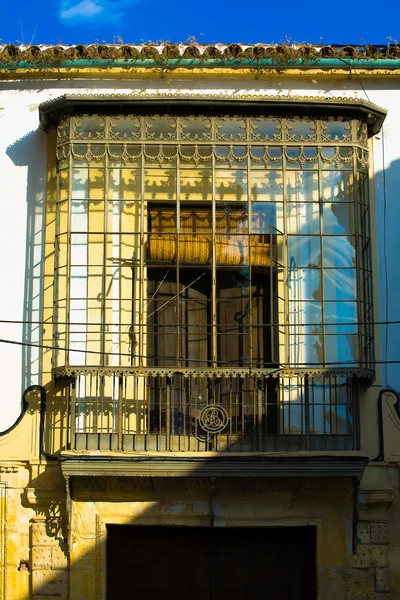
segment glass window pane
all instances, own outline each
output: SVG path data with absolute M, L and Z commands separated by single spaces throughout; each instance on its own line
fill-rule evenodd
M 358 361 L 359 356 L 358 349 L 358 337 L 355 335 L 325 335 L 326 357 L 327 364 L 338 364 L 343 365 L 354 366 L 354 363 Z
M 251 199 L 254 201 L 258 201 L 283 202 L 283 179 L 281 171 L 273 170 L 263 172 L 259 171 L 252 172 L 250 189 L 251 193 Z
M 234 201 L 247 201 L 247 186 L 248 182 L 246 170 L 238 169 L 225 170 L 217 168 L 215 178 L 216 199 L 221 202 Z
M 211 119 L 206 117 L 183 117 L 180 119 L 181 135 L 182 140 L 202 140 L 211 139 L 211 135 L 212 123 Z
M 303 171 L 291 171 L 286 174 L 286 189 L 288 202 L 319 202 L 318 172 Z
M 216 119 L 215 123 L 216 127 L 216 135 L 217 139 L 226 141 L 239 140 L 247 140 L 247 128 L 245 119 L 230 117 L 226 117 L 228 118 Z
M 290 362 L 295 365 L 302 366 L 314 366 L 316 367 L 324 365 L 323 356 L 323 340 L 322 335 L 305 335 L 297 333 L 289 335 L 289 346 Z
M 310 120 L 306 119 L 289 119 L 286 121 L 287 131 L 287 136 L 289 140 L 294 141 L 308 141 L 316 139 L 316 125 L 315 121 Z
M 298 202 L 290 204 L 287 204 L 287 233 L 292 234 L 296 233 L 301 234 L 315 234 L 320 232 L 320 210 L 319 203 L 311 203 L 307 202 L 303 203 Z
M 141 225 L 140 214 L 141 216 L 141 203 L 138 201 L 108 201 L 107 205 L 108 213 L 108 233 L 118 233 L 139 232 Z
M 86 168 L 73 168 L 72 193 L 72 197 L 75 199 L 104 199 L 104 169 Z
M 288 241 L 288 245 L 289 265 L 291 268 L 304 266 L 305 267 L 317 267 L 321 265 L 320 248 L 320 240 L 319 236 L 312 237 L 310 236 L 289 236 Z
M 146 169 L 144 174 L 145 180 L 145 197 L 149 200 L 171 200 L 176 198 L 176 169 L 163 169 L 159 168 L 157 169 Z
M 87 199 L 89 196 L 89 169 L 84 167 L 80 168 L 74 168 L 72 174 L 72 196 L 76 199 Z
M 59 187 L 58 200 L 64 200 L 68 199 L 69 195 L 69 171 L 66 169 L 59 171 Z
M 354 302 L 324 302 L 324 316 L 325 330 L 327 334 L 353 334 L 357 333 L 357 304 Z
M 332 234 L 335 233 L 354 233 L 354 207 L 352 204 L 342 203 L 323 203 L 322 207 L 323 221 L 323 229 L 324 233 Z
M 268 148 L 260 147 L 252 147 L 250 151 L 251 161 L 251 169 L 264 169 L 266 168 L 275 170 L 277 169 L 281 169 L 283 164 L 283 147 L 278 147 L 272 146 Z
M 140 145 L 125 143 L 123 144 L 109 144 L 108 148 L 109 164 L 110 167 L 121 168 L 121 167 L 128 168 L 129 166 L 136 167 L 141 166 L 141 157 L 142 149 Z
M 280 140 L 282 137 L 282 126 L 281 121 L 277 119 L 259 117 L 251 120 L 252 139 L 260 141 L 265 140 Z
M 231 207 L 218 204 L 216 209 L 215 228 L 217 233 L 225 233 L 229 235 L 248 233 L 249 228 L 247 204 L 241 205 L 243 206 L 238 205 L 238 208 L 231 209 Z M 208 210 L 209 220 L 211 219 L 211 214 Z
M 248 235 L 224 235 L 216 234 L 216 263 L 219 265 L 249 265 L 249 239 Z
M 250 357 L 250 317 L 249 304 L 251 299 L 250 294 L 250 272 L 249 268 L 239 269 L 217 270 L 217 311 L 218 333 L 218 360 L 220 365 L 244 365 L 249 363 Z
M 332 120 L 321 121 L 322 135 L 322 139 L 325 141 L 342 141 L 346 140 L 350 141 L 351 135 L 350 122 L 346 121 L 332 119 Z
M 323 236 L 322 240 L 323 254 L 324 267 L 350 267 L 355 266 L 355 236 Z
M 98 139 L 104 137 L 105 129 L 105 118 L 97 116 L 83 116 L 81 117 L 77 117 L 74 119 L 75 127 L 75 137 L 83 139 Z
M 70 286 L 70 298 L 87 298 L 88 295 L 87 290 L 88 272 L 87 267 L 75 267 L 71 267 Z
M 213 154 L 213 149 L 211 146 L 207 146 L 203 145 L 197 146 L 184 145 L 179 147 L 179 154 L 181 158 L 181 168 L 188 167 L 202 168 L 203 167 L 211 167 L 211 158 Z
M 170 140 L 176 138 L 176 131 L 177 127 L 176 122 L 176 117 L 164 116 L 155 116 L 153 117 L 146 117 L 145 121 L 146 131 L 146 138 L 150 140 Z
M 180 201 L 211 201 L 212 183 L 212 177 L 211 170 L 207 169 L 190 169 L 180 170 Z
M 288 275 L 289 293 L 289 300 L 302 300 L 306 299 L 313 300 L 322 300 L 321 281 L 321 270 L 317 269 L 307 269 L 291 268 Z
M 325 300 L 356 300 L 356 269 L 324 269 L 324 296 Z
M 293 333 L 295 332 L 293 328 L 296 328 L 296 332 L 303 335 L 310 334 L 318 334 L 322 332 L 322 305 L 320 302 L 300 301 L 290 301 L 289 306 L 289 316 L 290 332 Z
M 134 117 L 114 116 L 109 119 L 110 127 L 110 138 L 129 140 L 130 139 L 140 139 L 140 117 Z
M 71 265 L 88 265 L 88 246 L 87 244 L 88 240 L 88 236 L 84 234 L 71 234 Z
M 281 231 L 283 228 L 283 203 L 255 202 L 252 205 L 252 233 L 270 233 L 270 228 L 271 226 Z
M 58 202 L 57 207 L 57 234 L 66 233 L 68 228 L 68 219 L 69 205 L 67 200 L 62 202 Z
M 352 172 L 334 170 L 329 172 L 325 171 L 322 172 L 322 198 L 323 202 L 354 202 L 354 176 Z
M 81 231 L 102 232 L 104 229 L 104 201 L 97 202 L 87 201 L 72 201 L 71 206 L 71 231 Z
M 335 170 L 344 170 L 353 171 L 353 153 L 354 151 L 352 147 L 336 147 L 332 146 L 330 147 L 325 147 L 321 148 L 320 156 L 322 161 L 323 169 Z
M 109 179 L 108 198 L 114 200 L 128 200 L 139 199 L 141 195 L 141 172 L 137 169 L 125 169 L 111 168 L 109 171 Z

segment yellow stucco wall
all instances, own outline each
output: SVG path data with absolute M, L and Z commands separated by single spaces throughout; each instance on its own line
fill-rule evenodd
M 73 600 L 105 598 L 105 555 L 108 524 L 122 524 L 134 527 L 138 525 L 210 527 L 212 512 L 215 527 L 240 527 L 315 526 L 317 534 L 317 583 L 319 600 L 374 600 L 400 598 L 400 510 L 397 465 L 382 463 L 368 467 L 361 483 L 357 535 L 357 553 L 353 554 L 354 487 L 350 478 L 218 478 L 214 481 L 205 477 L 171 478 L 129 477 L 71 477 L 69 483 L 70 499 L 58 464 L 32 459 L 23 461 L 2 459 L 0 466 L 0 506 L 3 526 L 0 539 L 1 597 L 10 600 L 44 599 L 50 597 Z

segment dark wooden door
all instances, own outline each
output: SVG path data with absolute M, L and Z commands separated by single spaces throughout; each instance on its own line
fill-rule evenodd
M 198 528 L 109 526 L 107 541 L 107 600 L 152 600 L 160 598 L 167 600 L 254 600 L 258 598 L 265 600 L 316 600 L 315 549 L 315 529 L 309 528 Z

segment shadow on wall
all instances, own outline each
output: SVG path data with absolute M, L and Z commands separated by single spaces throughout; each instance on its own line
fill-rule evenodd
M 309 503 L 318 493 L 329 494 L 326 481 L 317 479 L 301 482 L 276 479 L 272 482 L 267 479 L 210 477 L 194 470 L 191 477 L 72 477 L 69 486 L 74 506 L 71 530 L 66 526 L 63 482 L 58 463 L 53 463 L 43 472 L 31 478 L 29 486 L 34 491 L 36 515 L 30 525 L 31 556 L 27 566 L 30 571 L 30 595 L 20 600 L 49 597 L 64 600 L 75 598 L 117 600 L 139 596 L 149 600 L 162 594 L 166 598 L 218 598 L 255 597 L 267 588 L 274 600 L 314 600 L 316 596 L 315 547 L 315 527 L 298 524 L 284 530 L 265 525 L 275 512 L 281 516 L 295 501 Z M 107 530 L 99 531 L 104 503 L 109 503 L 108 512 L 118 525 L 107 526 Z M 264 509 L 263 494 L 275 492 L 269 514 Z M 72 577 L 68 579 L 68 546 L 72 548 L 76 557 L 70 566 Z M 342 494 L 349 500 L 352 496 L 351 484 L 343 483 Z M 258 514 L 265 528 L 254 527 Z M 236 527 L 226 527 L 225 518 L 236 523 Z M 215 588 L 212 595 L 208 588 L 212 577 Z M 291 517 L 300 520 L 298 507 Z M 33 507 L 26 495 L 23 505 Z M 230 502 L 234 495 L 236 508 Z M 107 572 L 103 571 L 106 556 Z M 217 595 L 218 585 L 223 588 Z M 349 519 L 351 513 L 341 517 Z
M 400 238 L 399 234 L 400 222 L 400 159 L 392 162 L 390 166 L 385 172 L 381 171 L 375 174 L 376 210 L 376 215 L 371 214 L 371 221 L 372 231 L 376 232 L 375 248 L 373 248 L 377 258 L 377 273 L 373 272 L 375 285 L 378 286 L 379 293 L 375 295 L 374 299 L 378 304 L 379 322 L 400 321 L 400 281 L 399 274 Z M 380 326 L 380 356 L 376 355 L 376 360 L 387 361 L 395 361 L 400 359 L 398 350 L 400 346 L 400 324 L 394 323 Z M 382 385 L 389 385 L 395 389 L 400 390 L 400 364 L 389 364 L 381 369 Z
M 42 130 L 38 129 L 28 134 L 7 149 L 7 154 L 16 166 L 27 166 L 27 204 L 25 276 L 24 294 L 22 318 L 23 322 L 23 333 L 22 342 L 28 345 L 22 347 L 22 391 L 31 385 L 40 383 L 41 367 L 41 350 L 35 345 L 42 344 L 42 331 L 43 327 L 40 321 L 43 317 L 44 275 L 43 271 L 44 265 L 46 182 L 47 156 L 47 136 Z

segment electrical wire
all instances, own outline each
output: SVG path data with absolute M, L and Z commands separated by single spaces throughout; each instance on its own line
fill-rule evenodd
M 257 327 L 291 327 L 295 328 L 299 327 L 322 326 L 328 327 L 347 326 L 362 326 L 367 325 L 371 326 L 384 325 L 400 325 L 400 320 L 385 321 L 364 322 L 362 321 L 350 321 L 331 323 L 318 323 L 314 322 L 298 324 L 297 322 L 296 325 L 289 323 L 260 323 L 255 326 Z M 89 325 L 87 321 L 82 322 L 76 321 L 35 320 L 14 320 L 0 319 L 0 324 L 6 324 L 41 325 L 51 325 L 76 326 Z M 90 322 L 90 326 L 107 327 L 115 326 L 117 324 L 110 322 Z M 141 324 L 137 323 L 134 327 L 147 327 L 147 324 Z M 127 324 L 120 324 L 123 327 Z M 204 325 L 199 325 L 199 327 L 204 327 Z M 168 325 L 163 326 L 167 327 Z
M 354 73 L 360 86 L 366 97 L 368 101 L 368 102 L 372 103 L 365 89 L 357 72 L 358 71 L 354 71 Z M 351 63 L 348 63 L 345 59 L 341 58 L 338 57 L 338 60 L 342 62 L 348 66 L 350 71 L 350 76 L 354 75 L 353 74 L 353 69 Z
M 95 355 L 110 356 L 120 356 L 132 357 L 131 353 L 124 353 L 120 352 L 116 353 L 107 352 L 92 350 L 83 350 L 43 344 L 35 343 L 4 339 L 0 339 L 0 343 L 8 344 L 27 347 L 32 347 L 58 351 L 63 352 L 79 353 Z M 312 362 L 296 363 L 296 367 L 300 367 L 304 366 L 308 367 L 317 366 L 315 367 L 336 366 L 360 366 L 360 361 L 354 360 L 348 360 L 344 361 L 320 362 Z M 386 361 L 378 361 L 374 360 L 368 362 L 372 365 L 383 364 L 400 364 L 400 360 Z M 207 363 L 208 361 L 204 359 L 182 358 L 180 359 L 184 361 Z M 280 368 L 293 367 L 293 363 L 279 363 Z M 177 357 L 157 356 L 157 358 L 176 361 Z M 146 355 L 134 354 L 133 358 L 150 358 Z M 85 365 L 76 365 L 76 368 L 83 367 Z M 215 361 L 218 362 L 226 362 L 224 361 Z

